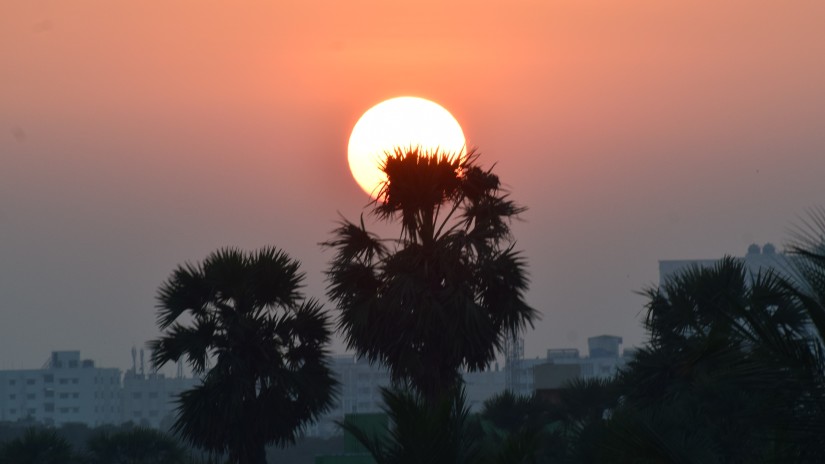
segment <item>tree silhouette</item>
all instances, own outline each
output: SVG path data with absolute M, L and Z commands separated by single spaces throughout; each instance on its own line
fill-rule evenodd
M 336 250 L 328 272 L 328 296 L 337 303 L 341 313 L 338 321 L 349 347 L 372 362 L 387 364 L 395 381 L 407 381 L 430 402 L 460 383 L 460 369 L 481 370 L 493 360 L 505 337 L 512 336 L 534 320 L 537 312 L 524 301 L 523 294 L 528 285 L 524 261 L 512 242 L 510 222 L 525 209 L 510 201 L 496 174 L 477 166 L 478 153 L 472 152 L 465 157 L 441 153 L 425 153 L 414 147 L 387 153 L 382 169 L 387 177 L 370 209 L 379 220 L 401 224 L 398 239 L 382 239 L 367 230 L 362 217 L 359 225 L 343 219 L 326 246 Z
M 185 452 L 174 438 L 156 430 L 145 428 L 136 428 L 131 430 L 124 430 L 111 433 L 102 432 L 91 437 L 87 443 L 87 456 L 86 460 L 88 464 L 186 464 L 188 460 Z
M 435 403 L 426 403 L 423 397 L 415 392 L 384 388 L 382 394 L 386 412 L 392 424 L 381 436 L 371 436 L 354 423 L 345 421 L 340 425 L 365 447 L 378 464 L 468 464 L 480 462 L 480 430 L 469 428 L 470 417 L 463 389 L 457 389 L 439 397 Z
M 235 249 L 222 249 L 211 254 L 198 266 L 188 264 L 178 267 L 158 291 L 158 324 L 164 335 L 150 343 L 153 365 L 159 366 L 185 357 L 195 373 L 203 376 L 202 383 L 181 395 L 173 430 L 193 444 L 214 453 L 227 453 L 232 463 L 265 463 L 265 445 L 272 443 L 282 446 L 293 442 L 303 426 L 330 408 L 337 385 L 327 364 L 327 346 L 330 336 L 330 325 L 320 305 L 312 300 L 304 300 L 300 288 L 304 275 L 298 272 L 299 263 L 275 248 L 267 247 L 255 253 L 245 253 Z
M 822 413 L 822 361 L 819 348 L 810 343 L 806 329 L 809 320 L 802 304 L 779 275 L 771 271 L 748 275 L 741 261 L 726 257 L 710 268 L 694 267 L 667 280 L 660 289 L 649 289 L 645 325 L 651 335 L 649 345 L 641 349 L 620 375 L 619 381 L 623 386 L 621 406 L 615 410 L 602 431 L 599 449 L 614 462 L 823 462 L 822 439 L 805 426 Z
M 10 441 L 0 446 L 0 462 L 4 463 L 25 464 L 71 464 L 79 461 L 74 454 L 70 444 L 53 430 L 49 429 L 28 428 L 22 437 Z

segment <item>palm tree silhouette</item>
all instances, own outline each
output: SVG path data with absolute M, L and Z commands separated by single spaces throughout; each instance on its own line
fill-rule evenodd
M 645 323 L 651 339 L 620 374 L 618 380 L 623 387 L 621 404 L 609 420 L 601 449 L 618 462 L 653 462 L 678 456 L 685 462 L 822 462 L 821 429 L 810 428 L 823 411 L 821 350 L 810 343 L 806 329 L 809 319 L 803 305 L 782 277 L 771 270 L 749 276 L 741 261 L 727 257 L 708 268 L 693 267 L 667 280 L 661 288 L 647 290 L 648 302 Z
M 327 364 L 327 346 L 330 336 L 330 325 L 320 305 L 312 300 L 304 300 L 300 288 L 304 275 L 298 271 L 299 263 L 275 248 L 267 247 L 255 253 L 245 253 L 235 249 L 222 249 L 211 254 L 199 265 L 186 264 L 178 267 L 160 288 L 158 294 L 158 324 L 164 335 L 150 343 L 153 365 L 159 366 L 185 357 L 195 373 L 203 376 L 202 383 L 181 395 L 174 430 L 194 445 L 215 453 L 227 453 L 232 463 L 265 463 L 265 445 L 272 443 L 282 446 L 293 442 L 303 426 L 330 408 L 337 385 Z
M 343 219 L 330 240 L 322 244 L 336 251 L 328 271 L 328 295 L 340 308 L 339 327 L 343 330 L 348 347 L 371 361 L 386 363 L 395 381 L 406 381 L 429 402 L 434 403 L 440 394 L 448 392 L 460 382 L 460 369 L 482 370 L 493 360 L 505 337 L 515 334 L 536 318 L 536 311 L 525 302 L 523 294 L 528 285 L 524 261 L 511 240 L 510 221 L 525 209 L 510 201 L 497 176 L 477 165 L 478 153 L 473 151 L 464 157 L 442 153 L 425 153 L 414 146 L 387 154 L 381 170 L 388 176 L 371 206 L 371 212 L 380 220 L 400 223 L 399 238 L 386 240 L 366 230 L 362 217 L 359 225 Z

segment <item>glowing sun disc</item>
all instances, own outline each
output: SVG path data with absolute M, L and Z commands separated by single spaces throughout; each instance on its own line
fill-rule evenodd
M 364 113 L 353 128 L 348 145 L 348 161 L 353 177 L 362 189 L 373 197 L 377 195 L 380 184 L 387 179 L 379 167 L 387 152 L 392 152 L 396 148 L 420 147 L 426 152 L 434 152 L 464 155 L 466 143 L 462 129 L 456 119 L 443 107 L 431 101 L 416 97 L 397 97 L 382 102 L 374 106 Z

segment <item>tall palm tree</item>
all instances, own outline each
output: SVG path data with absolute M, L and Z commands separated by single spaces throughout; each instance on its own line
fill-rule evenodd
M 478 166 L 475 151 L 464 157 L 442 153 L 425 153 L 414 147 L 389 152 L 381 168 L 387 177 L 370 209 L 377 219 L 400 224 L 398 239 L 382 239 L 367 230 L 362 217 L 359 225 L 344 219 L 325 245 L 336 251 L 328 272 L 328 295 L 341 309 L 339 323 L 349 347 L 370 360 L 387 364 L 395 381 L 407 381 L 431 403 L 460 383 L 460 369 L 481 370 L 493 360 L 505 337 L 512 336 L 536 319 L 536 311 L 525 302 L 523 294 L 528 285 L 524 260 L 512 242 L 510 223 L 524 209 L 510 200 L 495 174 Z
M 330 337 L 330 325 L 320 305 L 312 300 L 304 300 L 300 288 L 304 275 L 298 271 L 300 264 L 276 248 L 266 247 L 252 254 L 229 248 L 213 252 L 199 265 L 186 264 L 178 267 L 160 288 L 158 294 L 158 324 L 164 335 L 150 343 L 153 365 L 158 366 L 185 358 L 196 374 L 203 376 L 203 382 L 180 396 L 177 419 L 173 429 L 192 444 L 214 453 L 227 453 L 232 463 L 265 463 L 265 445 L 272 443 L 282 446 L 293 442 L 304 425 L 316 418 L 331 406 L 337 385 L 327 364 L 327 347 Z

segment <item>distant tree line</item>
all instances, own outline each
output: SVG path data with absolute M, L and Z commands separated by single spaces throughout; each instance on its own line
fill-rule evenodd
M 0 463 L 8 464 L 222 464 L 226 462 L 225 458 L 217 457 L 191 446 L 171 432 L 145 428 L 131 423 L 93 427 L 78 423 L 67 423 L 55 428 L 28 421 L 0 422 Z M 272 462 L 282 462 L 300 464 L 312 464 L 317 454 L 336 454 L 343 448 L 343 437 L 336 436 L 326 439 L 307 437 L 299 439 L 294 446 L 282 449 L 272 446 L 267 448 L 267 458 Z

